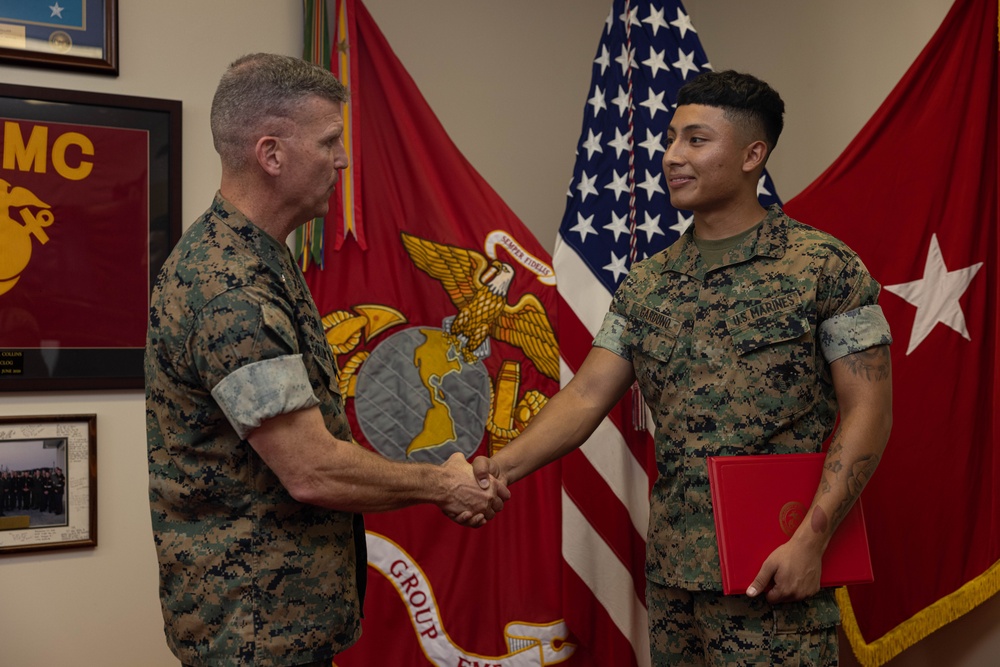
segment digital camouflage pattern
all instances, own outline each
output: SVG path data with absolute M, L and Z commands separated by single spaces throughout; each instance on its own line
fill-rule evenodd
M 827 362 L 832 362 L 857 350 L 858 341 L 855 337 L 855 332 L 876 330 L 887 326 L 887 322 L 881 309 L 878 305 L 860 307 L 827 320 L 820 325 L 819 333 L 820 347 Z
M 647 605 L 659 612 L 650 620 L 650 641 L 652 665 L 682 665 L 796 667 L 835 667 L 838 663 L 837 609 L 832 590 L 823 590 L 807 603 L 770 604 L 763 598 L 749 598 L 745 596 L 726 596 L 716 591 L 693 591 L 650 585 L 647 589 Z
M 301 353 L 250 363 L 232 372 L 212 389 L 212 395 L 240 438 L 245 438 L 268 418 L 316 406 L 319 402 L 315 395 Z
M 230 375 L 256 362 L 272 363 L 276 369 L 291 355 L 299 355 L 327 426 L 333 436 L 350 442 L 351 435 L 337 386 L 335 367 L 316 308 L 287 247 L 255 227 L 219 194 L 210 208 L 184 235 L 163 267 L 152 296 L 146 355 L 146 402 L 151 514 L 160 572 L 160 592 L 168 645 L 183 663 L 193 665 L 291 665 L 326 659 L 353 643 L 360 636 L 360 584 L 366 561 L 355 552 L 365 544 L 359 516 L 295 502 L 250 445 L 237 434 L 210 391 Z M 286 395 L 276 373 L 268 390 L 259 392 L 261 417 L 276 415 Z
M 631 361 L 645 401 L 653 411 L 658 478 L 652 491 L 647 551 L 647 579 L 657 584 L 695 590 L 722 590 L 707 470 L 706 456 L 818 452 L 835 424 L 837 406 L 831 373 L 821 351 L 827 340 L 840 351 L 855 352 L 891 342 L 888 325 L 876 304 L 880 288 L 854 252 L 832 236 L 788 218 L 774 205 L 757 231 L 725 254 L 721 265 L 707 271 L 689 230 L 669 248 L 635 265 L 618 290 L 595 343 Z M 861 308 L 865 317 L 849 315 Z

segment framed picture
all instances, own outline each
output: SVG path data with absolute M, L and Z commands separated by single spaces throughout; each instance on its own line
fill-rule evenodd
M 97 532 L 96 415 L 76 415 L 20 417 L 0 417 L 0 554 L 34 550 L 97 546 Z
M 0 0 L 0 62 L 86 71 L 118 76 L 117 0 L 69 0 L 49 1 Z
M 151 285 L 181 231 L 181 102 L 175 101 L 48 89 L 0 84 L 0 160 L 0 295 L 0 391 L 142 388 L 143 358 Z

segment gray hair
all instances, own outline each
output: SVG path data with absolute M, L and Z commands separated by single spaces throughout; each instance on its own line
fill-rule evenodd
M 268 53 L 256 53 L 243 56 L 232 63 L 221 78 L 211 107 L 211 127 L 214 145 L 225 167 L 240 171 L 249 160 L 254 146 L 260 137 L 273 133 L 277 123 L 294 116 L 295 111 L 305 98 L 312 96 L 343 104 L 348 98 L 348 89 L 327 70 L 298 58 Z

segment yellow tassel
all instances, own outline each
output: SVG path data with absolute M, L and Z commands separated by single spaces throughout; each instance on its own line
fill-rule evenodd
M 968 582 L 957 590 L 920 611 L 871 643 L 865 642 L 854 614 L 847 587 L 836 589 L 836 596 L 841 612 L 843 630 L 851 645 L 858 662 L 864 667 L 879 667 L 940 628 L 962 616 L 1000 591 L 1000 560 L 980 576 Z

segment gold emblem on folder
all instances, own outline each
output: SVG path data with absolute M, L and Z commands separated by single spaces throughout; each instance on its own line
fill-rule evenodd
M 791 537 L 803 520 L 807 510 L 803 503 L 796 501 L 791 501 L 783 505 L 779 513 L 779 524 L 782 530 L 787 536 Z

